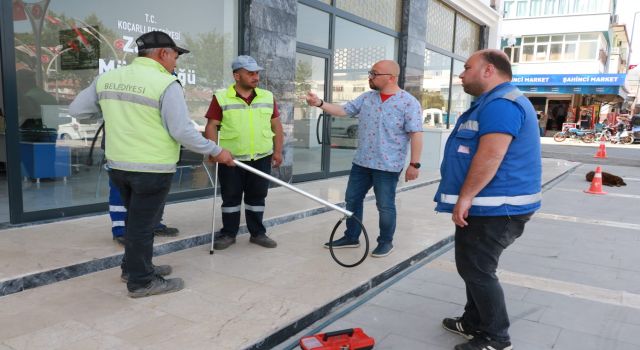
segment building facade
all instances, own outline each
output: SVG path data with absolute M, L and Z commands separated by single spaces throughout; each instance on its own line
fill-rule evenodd
M 100 118 L 76 120 L 68 116 L 68 104 L 101 73 L 130 63 L 136 55 L 135 38 L 150 30 L 164 30 L 180 45 L 192 51 L 178 60 L 177 75 L 182 83 L 194 126 L 201 129 L 206 122 L 204 116 L 214 91 L 233 83 L 230 61 L 238 54 L 251 54 L 265 70 L 261 74 L 260 86 L 275 92 L 285 132 L 284 164 L 272 173 L 283 180 L 297 182 L 347 174 L 357 143 L 357 118 L 334 118 L 306 105 L 303 96 L 311 89 L 328 101 L 340 104 L 368 90 L 367 73 L 374 62 L 383 59 L 396 59 L 401 65 L 400 85 L 420 99 L 424 109 L 425 129 L 446 130 L 470 103 L 470 98 L 463 93 L 458 76 L 470 54 L 497 41 L 498 14 L 489 0 L 205 0 L 170 3 L 147 0 L 133 1 L 0 0 L 0 51 L 2 83 L 0 87 L 0 116 L 0 224 L 8 225 L 105 211 L 107 207 L 108 177 L 103 166 L 104 153 L 101 147 Z M 183 150 L 169 199 L 182 200 L 210 195 L 212 190 L 199 156 Z
M 618 114 L 628 108 L 627 96 L 628 92 L 625 82 L 628 63 L 629 39 L 624 25 L 616 24 L 616 0 L 505 0 L 502 5 L 503 19 L 499 28 L 500 46 L 511 59 L 514 73 L 514 82 L 529 97 L 542 119 L 541 125 L 549 135 L 561 129 L 563 123 L 572 123 L 585 128 L 592 128 L 601 121 L 613 122 Z

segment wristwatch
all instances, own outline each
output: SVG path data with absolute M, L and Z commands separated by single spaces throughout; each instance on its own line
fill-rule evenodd
M 421 166 L 422 165 L 418 162 L 414 162 L 416 163 L 409 163 L 409 165 L 417 169 L 419 169 Z

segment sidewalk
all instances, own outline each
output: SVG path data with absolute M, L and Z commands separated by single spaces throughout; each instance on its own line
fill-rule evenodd
M 431 199 L 436 186 L 410 183 L 398 195 L 398 225 L 394 253 L 383 259 L 370 258 L 355 269 L 345 269 L 334 263 L 322 246 L 340 215 L 334 212 L 319 213 L 321 208 L 306 198 L 282 188 L 274 189 L 270 194 L 266 214 L 274 226 L 267 229 L 279 244 L 278 249 L 268 250 L 249 244 L 247 235 L 240 236 L 236 245 L 210 256 L 207 245 L 199 245 L 157 257 L 154 261 L 158 264 L 168 263 L 174 266 L 175 275 L 186 280 L 186 290 L 177 293 L 135 300 L 126 297 L 126 288 L 119 280 L 120 269 L 114 268 L 0 297 L 0 349 L 126 349 L 157 348 L 212 349 L 266 348 L 280 337 L 287 337 L 346 302 L 355 298 L 426 257 L 450 238 L 452 231 L 449 216 L 434 214 Z M 0 269 L 4 282 L 38 271 L 51 271 L 87 261 L 116 261 L 121 249 L 110 242 L 108 218 L 104 215 L 0 231 Z M 210 228 L 211 199 L 169 205 L 165 221 L 182 229 L 182 239 L 206 236 Z M 301 184 L 302 189 L 335 203 L 342 201 L 346 177 Z M 562 161 L 544 160 L 544 181 L 549 182 L 575 165 Z M 365 202 L 365 223 L 373 242 L 377 235 L 377 215 L 374 201 Z M 438 177 L 434 173 L 421 175 L 422 184 L 432 183 Z M 158 242 L 157 250 L 172 243 L 166 239 Z M 291 210 L 300 214 L 296 217 L 290 217 Z
M 511 321 L 510 333 L 515 350 L 640 350 L 640 257 L 640 218 L 637 214 L 637 204 L 640 197 L 640 180 L 637 176 L 637 168 L 625 167 L 610 167 L 609 171 L 625 178 L 628 187 L 615 188 L 605 187 L 606 196 L 595 196 L 582 193 L 590 184 L 584 180 L 584 174 L 594 167 L 588 164 L 582 166 L 544 193 L 543 206 L 526 227 L 523 236 L 504 252 L 500 263 L 499 276 L 503 284 Z M 360 327 L 376 339 L 376 349 L 423 349 L 438 350 L 451 349 L 465 339 L 442 329 L 440 322 L 443 318 L 461 315 L 466 300 L 463 282 L 457 274 L 452 249 L 439 258 L 417 269 L 399 281 L 371 292 L 362 298 L 369 300 L 361 304 L 346 306 L 336 313 L 349 313 L 339 319 L 328 317 L 316 325 L 331 323 L 323 331 Z M 309 329 L 306 333 L 317 333 L 320 329 Z M 287 345 L 295 343 L 293 338 Z

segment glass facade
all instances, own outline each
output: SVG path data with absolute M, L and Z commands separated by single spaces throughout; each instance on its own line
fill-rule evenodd
M 101 116 L 84 119 L 73 118 L 68 113 L 68 106 L 78 93 L 90 84 L 99 74 L 129 63 L 137 56 L 135 38 L 149 30 L 161 30 L 167 33 L 180 45 L 190 49 L 192 53 L 180 56 L 176 73 L 182 84 L 194 127 L 203 131 L 205 122 L 204 116 L 214 91 L 233 82 L 230 64 L 237 51 L 237 2 L 232 0 L 199 1 L 197 10 L 185 10 L 190 19 L 186 21 L 175 15 L 175 7 L 157 6 L 155 1 L 146 0 L 134 2 L 119 0 L 109 2 L 55 0 L 28 6 L 14 1 L 14 30 L 18 118 L 7 122 L 17 122 L 19 129 L 19 155 L 21 160 L 23 209 L 24 213 L 106 202 L 108 194 L 108 178 L 103 167 L 104 153 L 102 149 Z M 173 193 L 195 190 L 210 187 L 207 177 L 200 165 L 202 156 L 183 151 L 172 188 Z
M 440 1 L 434 0 L 429 0 L 427 7 L 427 43 L 448 51 L 452 51 L 455 24 L 455 11 Z
M 329 48 L 329 31 L 330 21 L 329 14 L 327 13 L 302 4 L 298 4 L 297 23 L 297 41 L 308 44 L 317 46 L 323 48 Z
M 393 35 L 394 31 L 400 29 L 401 9 L 402 2 L 397 0 L 371 1 L 346 1 L 340 0 L 333 2 L 335 6 L 330 11 L 323 7 L 314 8 L 314 4 L 307 1 L 298 3 L 297 36 L 297 43 L 306 45 L 298 50 L 296 58 L 296 99 L 294 113 L 294 157 L 293 174 L 299 178 L 321 178 L 336 173 L 343 173 L 349 170 L 357 145 L 358 119 L 350 117 L 336 117 L 323 113 L 320 109 L 306 106 L 304 99 L 307 89 L 310 89 L 329 102 L 341 104 L 354 99 L 361 94 L 369 90 L 368 77 L 367 73 L 375 62 L 386 59 L 398 60 L 398 35 Z M 389 29 L 385 34 L 380 27 L 374 28 L 370 21 Z M 342 11 L 346 11 L 356 16 L 346 18 Z M 334 27 L 329 27 L 333 21 Z
M 451 72 L 451 66 L 452 58 L 448 56 L 429 50 L 425 50 L 424 76 L 422 90 L 421 103 L 423 110 L 423 122 L 426 127 L 445 127 L 449 108 L 449 99 Z
M 429 0 L 427 11 L 427 30 L 426 37 L 427 47 L 425 51 L 424 72 L 422 87 L 421 100 L 423 111 L 423 125 L 428 128 L 448 128 L 455 124 L 456 118 L 464 112 L 470 105 L 472 97 L 464 92 L 459 77 L 464 69 L 464 59 L 468 58 L 471 54 L 479 49 L 481 29 L 479 25 L 438 0 Z
M 349 12 L 373 22 L 399 32 L 401 27 L 402 1 L 400 0 L 378 0 L 374 1 L 366 0 L 336 0 L 336 7 L 342 10 Z
M 239 28 L 241 2 L 233 0 L 206 0 L 180 8 L 160 6 L 151 0 L 98 2 L 94 0 L 54 0 L 28 3 L 15 0 L 13 4 L 14 23 L 2 23 L 3 30 L 13 30 L 14 47 L 2 50 L 3 58 L 15 59 L 15 85 L 2 86 L 16 91 L 0 96 L 2 107 L 8 102 L 18 114 L 7 115 L 0 109 L 0 223 L 7 223 L 10 213 L 16 212 L 16 223 L 80 214 L 103 209 L 108 197 L 108 177 L 104 167 L 102 120 L 100 116 L 83 119 L 72 118 L 67 111 L 70 102 L 100 74 L 130 63 L 137 56 L 135 38 L 149 30 L 161 30 L 168 33 L 179 45 L 190 49 L 192 53 L 180 57 L 176 73 L 182 83 L 194 127 L 202 131 L 206 122 L 204 116 L 214 92 L 234 82 L 229 64 L 239 51 L 251 54 L 253 40 L 270 41 L 284 52 L 291 44 L 286 35 L 278 40 L 263 35 L 266 31 L 287 32 L 290 24 L 266 28 L 279 20 L 292 19 L 297 26 L 291 33 L 297 43 L 295 58 L 285 69 L 295 69 L 295 96 L 280 91 L 279 81 L 269 86 L 285 110 L 293 104 L 291 120 L 282 120 L 290 142 L 285 143 L 292 156 L 292 173 L 301 181 L 344 174 L 349 170 L 357 144 L 358 118 L 335 118 L 305 104 L 304 95 L 309 90 L 315 91 L 323 100 L 339 104 L 348 101 L 369 90 L 367 72 L 376 61 L 387 59 L 402 61 L 407 52 L 399 52 L 403 13 L 403 0 L 299 0 L 296 17 L 278 18 L 279 14 L 269 11 L 267 15 L 274 17 Z M 481 30 L 479 25 L 438 0 L 428 0 L 424 27 L 426 44 L 423 85 L 414 71 L 416 94 L 425 109 L 425 127 L 447 127 L 468 105 L 469 97 L 464 94 L 457 77 L 463 60 L 479 47 Z M 171 191 L 173 198 L 187 198 L 203 194 L 210 186 L 199 155 L 183 150 Z M 7 124 L 18 133 L 11 135 L 12 145 L 6 145 Z M 591 48 L 575 46 L 575 55 L 586 54 Z M 7 164 L 7 152 L 18 159 L 19 165 Z M 549 47 L 549 53 L 564 55 L 566 50 Z M 257 58 L 259 62 L 266 57 L 261 47 Z M 10 101 L 1 101 L 8 96 L 18 96 Z M 9 206 L 9 192 L 15 201 Z
M 368 72 L 375 62 L 386 59 L 397 60 L 397 40 L 393 37 L 373 30 L 338 17 L 336 20 L 332 94 L 332 102 L 341 104 L 354 99 L 364 92 L 369 90 L 368 77 Z M 357 141 L 358 119 L 347 117 L 334 117 L 331 121 L 331 142 L 332 146 L 330 167 L 331 171 L 350 170 L 353 156 L 358 145 Z

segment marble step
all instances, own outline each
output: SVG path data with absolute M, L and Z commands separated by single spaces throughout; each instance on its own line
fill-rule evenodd
M 46 224 L 29 226 L 0 233 L 0 244 L 6 252 L 11 250 L 11 254 L 4 254 L 5 259 L 15 259 L 4 264 L 5 270 L 0 272 L 0 297 L 119 266 L 122 258 L 122 249 L 110 243 L 111 249 L 104 249 L 108 233 L 104 232 L 110 225 L 106 215 L 78 219 Z M 186 234 L 175 238 L 157 238 L 154 247 L 154 256 L 160 256 L 211 243 L 210 212 L 201 210 L 203 206 L 211 206 L 211 198 L 168 205 L 165 213 L 165 222 L 174 223 Z M 264 223 L 265 227 L 269 228 L 322 214 L 332 210 L 285 188 L 270 189 Z M 346 182 L 346 177 L 303 183 L 300 187 L 309 192 L 339 206 L 344 207 L 343 193 Z M 400 185 L 397 191 L 402 192 L 437 183 L 439 180 L 435 173 L 430 173 L 424 180 Z M 93 235 L 77 238 L 88 233 L 77 226 L 86 226 L 88 231 L 100 231 L 100 238 Z M 239 234 L 247 233 L 246 225 L 241 225 Z M 364 200 L 369 201 L 375 198 L 370 192 Z M 189 224 L 196 220 L 201 222 L 196 228 Z M 83 250 L 92 251 L 92 254 L 75 254 Z M 64 258 L 48 257 L 60 253 Z M 222 223 L 217 219 L 216 232 Z M 166 220 L 173 215 L 177 218 Z M 207 220 L 199 220 L 208 216 Z

